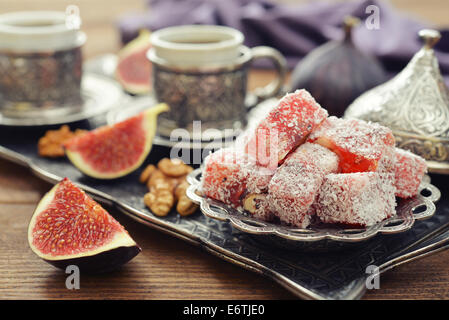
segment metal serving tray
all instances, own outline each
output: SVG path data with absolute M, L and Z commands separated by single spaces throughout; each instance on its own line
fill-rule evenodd
M 441 190 L 443 195 L 438 204 L 434 215 L 428 219 L 415 222 L 412 228 L 402 233 L 389 235 L 377 234 L 368 240 L 343 250 L 327 252 L 284 249 L 272 245 L 270 238 L 263 240 L 234 228 L 228 223 L 209 218 L 198 212 L 189 217 L 181 217 L 174 211 L 162 219 L 154 215 L 144 206 L 143 197 L 147 187 L 137 182 L 142 168 L 125 177 L 111 181 L 102 181 L 86 177 L 82 174 L 65 159 L 47 159 L 39 157 L 37 151 L 37 141 L 50 127 L 0 127 L 0 156 L 28 168 L 39 177 L 51 183 L 56 183 L 63 177 L 68 177 L 88 192 L 98 201 L 112 205 L 137 221 L 191 243 L 227 261 L 272 279 L 301 298 L 312 299 L 351 299 L 360 298 L 365 291 L 366 267 L 373 264 L 379 267 L 381 272 L 408 261 L 445 249 L 449 243 L 449 235 L 446 231 L 449 227 L 449 199 L 444 196 L 448 189 L 440 176 L 432 176 L 432 182 Z M 92 129 L 106 123 L 106 116 L 102 115 L 91 119 L 70 124 L 72 128 Z M 155 145 L 145 163 L 154 163 L 163 157 L 169 156 L 170 148 Z

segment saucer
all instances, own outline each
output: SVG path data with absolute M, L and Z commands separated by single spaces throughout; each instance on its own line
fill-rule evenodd
M 171 137 L 166 137 L 157 133 L 153 141 L 153 144 L 172 148 L 176 147 L 180 149 L 217 149 L 230 146 L 234 142 L 236 137 L 242 134 L 248 130 L 254 129 L 262 118 L 266 116 L 270 109 L 275 106 L 278 100 L 274 98 L 263 101 L 252 108 L 251 108 L 247 116 L 247 126 L 242 130 L 234 130 L 227 135 L 225 134 L 219 139 L 210 139 L 207 137 L 201 140 L 191 140 L 182 135 L 176 136 L 175 134 Z M 109 112 L 106 118 L 107 124 L 112 125 L 135 115 L 144 110 L 158 103 L 153 95 L 149 94 L 144 96 L 131 98 L 120 108 Z M 186 135 L 189 132 L 185 131 Z
M 115 80 L 101 75 L 88 72 L 84 72 L 81 84 L 81 93 L 82 101 L 78 104 L 63 106 L 46 110 L 31 111 L 24 116 L 25 113 L 15 112 L 0 109 L 0 126 L 36 126 L 55 125 L 74 122 L 84 120 L 108 111 L 112 110 L 126 100 L 127 98 L 119 84 Z

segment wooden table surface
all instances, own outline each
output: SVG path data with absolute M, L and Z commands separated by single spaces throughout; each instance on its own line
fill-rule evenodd
M 66 274 L 42 261 L 32 253 L 27 242 L 27 227 L 35 206 L 44 193 L 50 189 L 50 185 L 33 176 L 27 169 L 0 159 L 0 299 L 226 299 L 296 299 L 291 293 L 274 282 L 214 257 L 198 248 L 140 224 L 114 210 L 110 210 L 111 214 L 121 222 L 143 249 L 142 253 L 119 271 L 99 276 L 81 276 L 81 290 L 66 290 L 65 285 Z M 30 9 L 64 9 L 67 4 L 78 4 L 83 18 L 83 27 L 89 38 L 85 48 L 85 57 L 89 58 L 101 53 L 116 52 L 119 44 L 114 22 L 121 13 L 145 8 L 141 0 L 103 0 L 65 1 L 43 0 L 39 1 L 19 0 L 0 4 L 0 12 Z M 399 267 L 381 276 L 381 289 L 368 291 L 364 299 L 449 299 L 449 250 Z M 399 1 L 392 2 L 404 9 L 436 23 L 445 23 L 447 18 L 444 13 L 449 11 L 448 2 L 443 0 L 425 1 Z M 264 82 L 271 76 L 269 72 L 253 72 L 250 81 L 251 87 Z

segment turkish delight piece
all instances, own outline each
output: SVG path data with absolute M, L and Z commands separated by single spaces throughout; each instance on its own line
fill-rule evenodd
M 243 208 L 254 217 L 266 221 L 273 221 L 274 215 L 268 203 L 267 197 L 268 185 L 275 171 L 258 165 L 254 162 L 256 161 L 249 160 L 242 168 L 245 177 L 246 185 L 246 195 L 243 201 Z
M 248 160 L 242 168 L 243 173 L 246 178 L 246 187 L 248 193 L 258 193 L 256 194 L 266 193 L 268 190 L 268 185 L 271 179 L 274 174 L 275 170 L 260 166 L 253 160 Z
M 383 153 L 382 158 L 378 161 L 378 165 L 376 171 L 380 173 L 389 174 L 394 176 L 395 172 L 396 164 L 396 148 L 393 146 L 386 146 Z
M 250 155 L 246 153 L 246 144 L 248 141 L 248 132 L 246 132 L 239 136 L 235 142 L 233 148 L 242 153 L 247 154 L 247 158 L 241 169 L 246 178 L 247 190 L 248 193 L 266 193 L 268 189 L 268 185 L 274 173 L 277 168 L 277 163 L 273 168 L 269 167 L 265 167 L 258 164 L 255 158 Z
M 278 164 L 282 162 L 289 153 L 305 141 L 307 137 L 328 115 L 327 111 L 321 107 L 307 91 L 303 89 L 286 95 L 280 101 L 259 124 L 248 140 L 246 147 L 247 152 L 255 159 L 259 165 L 266 167 L 275 168 Z
M 340 157 L 340 169 L 342 173 L 376 171 L 380 160 L 382 160 L 385 154 L 395 143 L 394 136 L 389 128 L 377 124 L 355 119 L 341 119 L 334 117 L 330 117 L 325 120 L 321 126 L 310 135 L 308 141 L 319 144 L 335 152 Z
M 395 203 L 394 186 L 381 179 L 379 173 L 375 172 L 358 172 L 360 173 L 330 174 L 325 177 L 320 189 L 317 201 L 314 206 L 318 217 L 325 223 L 338 223 L 361 227 L 371 226 L 385 219 L 395 215 Z
M 275 171 L 265 167 L 259 166 L 253 159 L 249 159 L 242 167 L 242 171 L 244 175 L 246 184 L 246 195 L 243 204 L 244 209 L 254 217 L 266 221 L 273 221 L 274 215 L 269 206 L 267 198 L 268 185 Z
M 247 162 L 247 155 L 243 153 L 239 152 L 232 148 L 224 148 L 208 155 L 204 161 L 204 169 L 202 173 L 201 191 L 207 196 L 238 208 L 242 208 L 241 201 L 246 189 L 246 175 L 242 168 Z
M 339 166 L 339 159 L 337 155 L 333 152 L 326 148 L 318 144 L 310 143 L 306 142 L 298 148 L 288 157 L 289 161 L 295 161 L 295 159 L 303 159 L 313 164 L 322 169 L 325 174 L 338 172 Z
M 423 158 L 408 151 L 396 147 L 395 152 L 396 161 L 395 172 L 395 178 L 396 196 L 403 198 L 407 198 L 415 196 L 418 192 L 418 189 L 424 175 L 427 171 L 427 164 Z
M 376 171 L 379 175 L 379 176 L 383 183 L 387 184 L 391 186 L 392 193 L 396 194 L 395 179 L 395 174 L 396 158 L 395 154 L 396 152 L 394 146 L 387 146 L 384 153 L 382 157 L 379 161 Z
M 315 201 L 317 195 L 325 175 L 333 172 L 337 172 L 338 168 L 338 156 L 331 151 L 319 145 L 307 143 L 302 145 L 289 155 L 285 161 L 277 170 L 269 183 L 268 198 L 272 210 L 279 218 L 283 222 L 303 228 L 308 227 L 313 210 L 312 205 Z

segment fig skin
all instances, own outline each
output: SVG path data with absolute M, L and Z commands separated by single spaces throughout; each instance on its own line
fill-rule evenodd
M 354 20 L 345 21 L 345 35 L 343 40 L 330 41 L 313 50 L 296 66 L 292 74 L 290 82 L 290 88 L 292 91 L 296 89 L 307 89 L 320 105 L 327 110 L 330 116 L 342 117 L 347 107 L 359 96 L 366 91 L 386 81 L 387 76 L 382 66 L 377 60 L 357 49 L 352 40 L 352 29 L 355 25 Z
M 75 265 L 79 268 L 81 273 L 92 274 L 107 273 L 118 269 L 131 260 L 141 252 L 141 248 L 136 245 L 135 246 L 125 247 L 119 247 L 90 256 L 86 255 L 85 257 L 81 257 L 70 259 L 52 260 L 42 259 L 55 267 L 65 270 L 70 265 Z
M 140 95 L 149 93 L 151 90 L 151 74 L 152 64 L 146 57 L 147 52 L 151 47 L 150 39 L 151 31 L 143 29 L 136 38 L 129 42 L 126 46 L 122 48 L 118 54 L 118 60 L 115 77 L 126 92 L 132 95 Z M 148 72 L 146 81 L 139 81 L 139 79 L 133 79 L 133 68 L 139 68 L 138 73 L 140 74 L 144 71 Z M 131 68 L 131 70 L 127 70 L 126 67 Z M 134 60 L 130 62 L 129 59 Z

